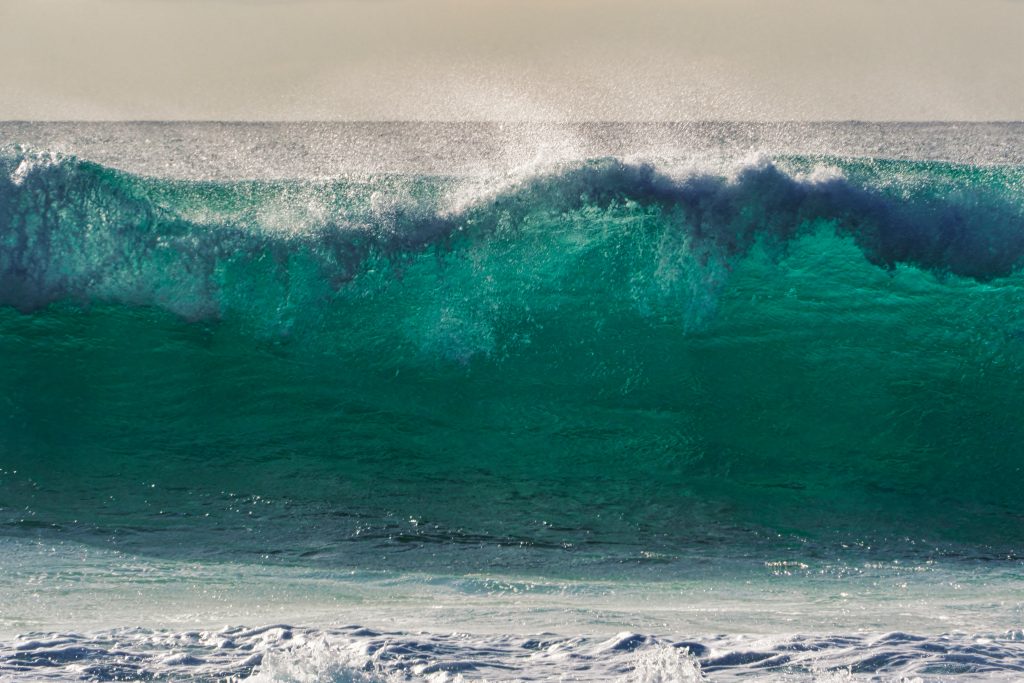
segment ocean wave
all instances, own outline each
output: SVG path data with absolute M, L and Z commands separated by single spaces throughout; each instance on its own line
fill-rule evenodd
M 678 172 L 606 158 L 498 180 L 387 175 L 325 182 L 178 182 L 136 176 L 75 159 L 7 159 L 0 192 L 0 350 L 8 370 L 0 376 L 0 445 L 4 450 L 2 523 L 15 534 L 48 533 L 104 541 L 114 535 L 140 552 L 167 553 L 169 535 L 195 555 L 241 556 L 264 547 L 300 562 L 376 563 L 378 544 L 406 549 L 388 562 L 429 563 L 438 544 L 502 554 L 519 567 L 544 567 L 552 554 L 578 559 L 594 546 L 644 568 L 715 538 L 762 552 L 779 530 L 825 543 L 899 546 L 912 555 L 965 543 L 970 556 L 1019 557 L 1022 424 L 1016 410 L 1023 367 L 1021 171 L 945 164 L 800 158 L 754 161 L 726 174 Z

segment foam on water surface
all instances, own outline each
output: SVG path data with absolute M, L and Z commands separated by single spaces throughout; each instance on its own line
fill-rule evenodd
M 274 681 L 499 681 L 534 680 L 675 681 L 785 680 L 794 681 L 890 680 L 1016 680 L 1024 669 L 1024 638 L 1019 629 L 987 631 L 989 625 L 1021 623 L 1021 589 L 1013 573 L 979 572 L 971 579 L 958 565 L 818 567 L 798 576 L 772 566 L 738 575 L 683 582 L 559 581 L 542 577 L 348 572 L 286 567 L 158 561 L 73 545 L 49 546 L 19 541 L 4 543 L 2 593 L 6 598 L 0 643 L 0 676 L 42 680 L 222 680 L 227 677 Z
M 414 634 L 376 631 L 356 626 L 327 630 L 298 629 L 280 624 L 257 629 L 227 627 L 214 631 L 159 632 L 127 629 L 91 635 L 73 633 L 33 634 L 0 648 L 0 675 L 25 675 L 40 680 L 247 680 L 263 682 L 314 683 L 425 681 L 436 683 L 462 681 L 614 681 L 618 683 L 694 683 L 706 681 L 761 680 L 825 683 L 868 681 L 1018 680 L 1024 669 L 1020 644 L 1009 637 L 954 634 L 923 638 L 897 632 L 868 637 L 859 635 L 749 639 L 717 636 L 681 641 L 626 632 L 608 640 L 541 634 L 535 637 Z

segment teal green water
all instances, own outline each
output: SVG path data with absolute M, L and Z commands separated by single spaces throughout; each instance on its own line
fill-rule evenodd
M 430 565 L 496 561 L 549 567 L 553 553 L 588 562 L 654 562 L 688 552 L 759 557 L 778 544 L 814 551 L 881 546 L 997 556 L 1014 553 L 1024 539 L 1021 513 L 1024 371 L 1024 170 L 928 163 L 792 158 L 746 168 L 735 176 L 668 176 L 653 168 L 603 159 L 470 193 L 449 177 L 382 176 L 348 181 L 204 183 L 145 179 L 83 162 L 9 160 L 0 199 L 0 521 L 10 533 L 53 535 L 183 556 L 273 556 L 292 561 Z

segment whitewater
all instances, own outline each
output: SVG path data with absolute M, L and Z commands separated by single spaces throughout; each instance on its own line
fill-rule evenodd
M 0 130 L 0 680 L 506 681 L 519 680 L 721 681 L 1018 680 L 1024 675 L 1024 527 L 1021 514 L 1024 370 L 1024 124 L 27 123 L 8 122 Z

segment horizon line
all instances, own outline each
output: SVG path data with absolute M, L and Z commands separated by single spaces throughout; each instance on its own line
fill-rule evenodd
M 14 118 L 0 120 L 0 124 L 42 123 L 59 124 L 85 123 L 92 124 L 171 124 L 178 123 L 201 124 L 205 123 L 254 125 L 263 124 L 305 124 L 309 123 L 354 124 L 528 124 L 567 125 L 596 124 L 704 124 L 708 123 L 731 124 L 817 124 L 832 123 L 881 124 L 1017 124 L 1024 123 L 1024 119 L 802 119 L 623 119 L 420 119 L 224 119 L 191 118 L 171 119 L 146 118 L 128 119 L 39 119 Z

